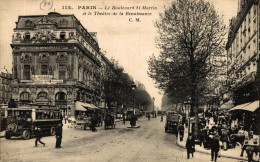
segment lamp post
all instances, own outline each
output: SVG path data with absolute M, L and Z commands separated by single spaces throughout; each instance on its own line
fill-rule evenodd
M 153 102 L 153 117 L 155 117 L 154 107 L 154 103 L 155 99 L 154 97 L 152 98 Z
M 135 83 L 134 85 L 133 83 L 132 86 L 131 85 L 133 92 L 133 112 L 135 115 L 135 92 L 134 94 L 136 87 Z

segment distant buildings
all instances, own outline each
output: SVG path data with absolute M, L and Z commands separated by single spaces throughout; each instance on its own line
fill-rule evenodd
M 101 75 L 102 65 L 110 62 L 101 54 L 99 46 L 97 42 L 96 33 L 90 33 L 85 29 L 77 18 L 73 15 L 62 15 L 55 12 L 51 12 L 47 15 L 19 16 L 14 31 L 11 47 L 12 47 L 13 63 L 13 92 L 12 96 L 18 104 L 34 103 L 55 105 L 63 111 L 63 114 L 73 113 L 75 109 L 75 102 L 80 101 L 95 107 L 104 105 L 102 97 Z
M 2 70 L 1 68 L 0 75 L 0 105 L 7 105 L 11 98 L 12 92 L 12 88 L 11 84 L 12 78 L 12 74 L 7 71 L 7 69 L 3 68 Z

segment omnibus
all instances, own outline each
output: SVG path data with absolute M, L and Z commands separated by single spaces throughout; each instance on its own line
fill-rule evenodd
M 166 121 L 165 126 L 165 132 L 171 131 L 175 133 L 178 133 L 178 129 L 179 123 L 181 116 L 181 115 L 174 111 L 167 111 Z
M 55 135 L 55 127 L 57 127 L 61 122 L 62 124 L 61 117 L 61 111 L 54 106 L 44 105 L 38 105 L 34 106 L 28 106 L 16 108 L 7 108 L 5 111 L 5 115 L 7 119 L 7 125 L 5 137 L 6 139 L 10 139 L 12 136 L 16 136 L 16 137 L 20 136 L 24 139 L 28 139 L 31 138 L 34 133 L 35 127 L 40 127 L 43 133 L 48 133 L 51 135 Z

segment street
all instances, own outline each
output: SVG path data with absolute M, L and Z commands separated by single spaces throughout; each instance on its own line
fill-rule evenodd
M 142 127 L 140 128 L 126 128 L 130 125 L 128 120 L 124 126 L 121 122 L 117 122 L 116 129 L 112 129 L 106 130 L 102 127 L 97 127 L 97 132 L 92 132 L 89 130 L 76 130 L 73 128 L 67 128 L 65 125 L 63 129 L 62 149 L 55 149 L 55 137 L 51 136 L 43 137 L 41 140 L 47 144 L 44 148 L 40 143 L 38 147 L 34 147 L 35 138 L 28 140 L 23 140 L 19 138 L 13 138 L 9 141 L 4 138 L 0 138 L 1 144 L 1 161 L 99 161 L 120 161 L 124 162 L 143 161 L 155 162 L 162 161 L 179 161 L 177 162 L 188 161 L 192 162 L 195 161 L 210 161 L 210 155 L 202 154 L 195 151 L 194 158 L 187 160 L 186 155 L 186 150 L 176 146 L 176 138 L 174 134 L 164 132 L 164 122 L 160 122 L 160 118 L 153 118 L 149 121 L 145 118 L 140 118 L 136 123 Z M 217 160 L 220 162 L 231 161 L 239 161 L 221 157 Z

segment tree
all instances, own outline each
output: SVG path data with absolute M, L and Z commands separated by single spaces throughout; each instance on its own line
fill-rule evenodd
M 180 1 L 174 1 L 170 7 L 166 8 L 164 13 L 160 13 L 159 20 L 155 22 L 155 26 L 157 27 L 159 35 L 156 39 L 156 43 L 160 51 L 159 57 L 152 56 L 148 61 L 149 69 L 148 73 L 150 77 L 154 79 L 159 88 L 163 90 L 176 102 L 185 102 L 189 101 L 191 106 L 191 112 L 195 112 L 195 135 L 198 131 L 198 122 L 197 111 L 202 97 L 207 87 L 207 76 L 211 70 L 210 58 L 222 54 L 224 50 L 224 43 L 225 27 L 222 19 L 215 10 L 212 4 L 203 0 L 184 0 Z
M 139 109 L 139 110 L 143 109 L 141 110 L 149 110 L 151 107 L 152 103 L 152 99 L 148 92 L 146 91 L 145 87 L 142 83 L 138 83 L 137 81 L 136 85 L 137 83 L 137 87 L 134 93 L 135 93 L 134 96 L 135 94 L 136 101 L 135 101 L 137 105 L 136 105 Z

